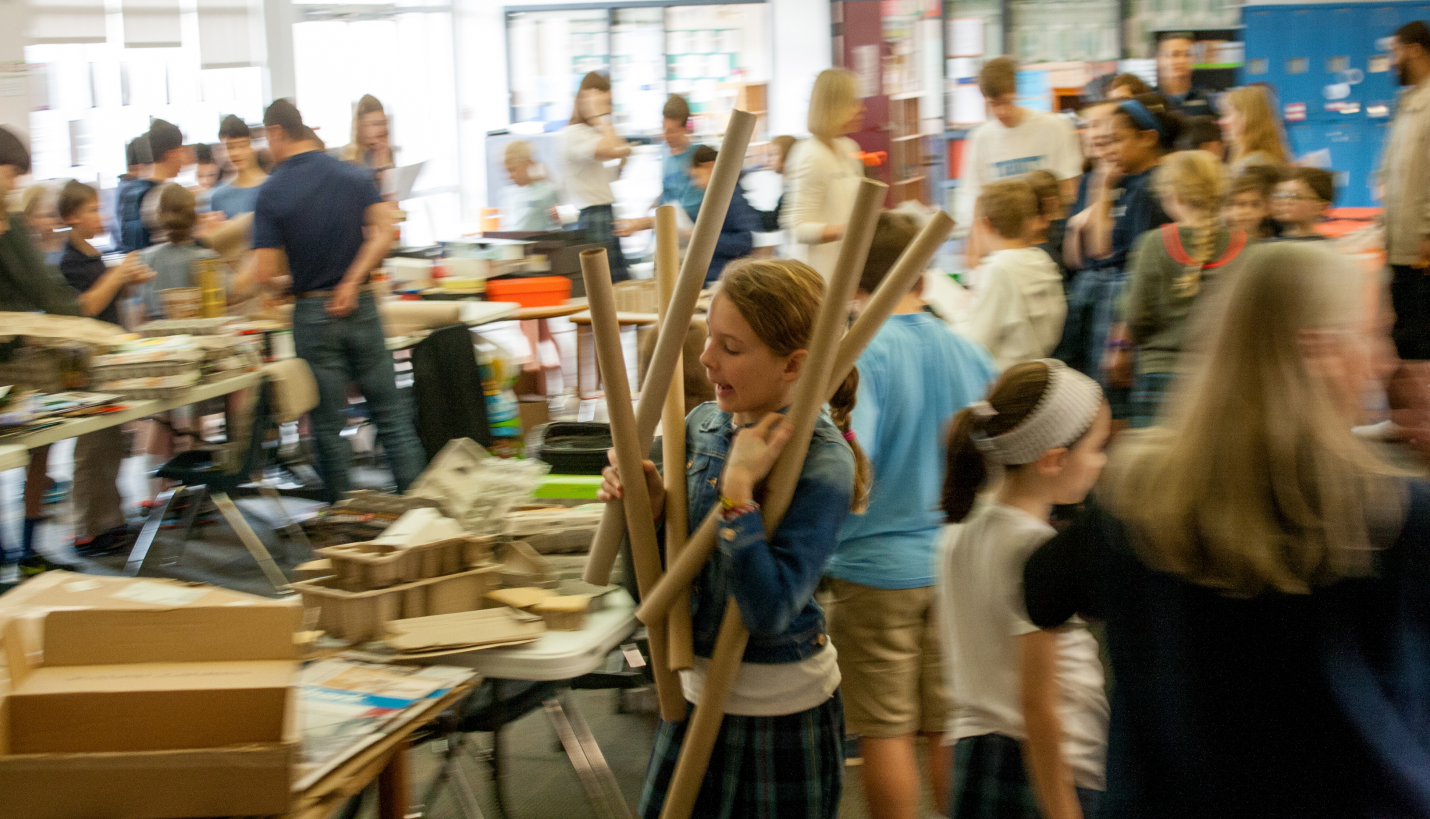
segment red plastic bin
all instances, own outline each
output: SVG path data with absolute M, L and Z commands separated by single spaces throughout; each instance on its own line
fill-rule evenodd
M 560 306 L 569 300 L 571 288 L 571 279 L 560 276 L 487 280 L 485 293 L 487 301 L 513 302 L 525 307 Z

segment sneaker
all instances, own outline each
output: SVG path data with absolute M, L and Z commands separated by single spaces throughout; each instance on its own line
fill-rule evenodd
M 84 557 L 99 557 L 112 555 L 128 550 L 132 545 L 135 539 L 134 534 L 126 527 L 119 527 L 105 531 L 91 538 L 75 538 L 74 547 L 77 554 Z
M 71 482 L 67 480 L 61 480 L 52 482 L 43 494 L 43 505 L 53 505 L 64 501 L 68 495 L 71 487 Z
M 19 574 L 22 579 L 34 577 L 47 571 L 59 570 L 70 571 L 78 571 L 78 567 L 73 565 L 55 562 L 39 554 L 33 554 L 20 560 L 18 564 Z

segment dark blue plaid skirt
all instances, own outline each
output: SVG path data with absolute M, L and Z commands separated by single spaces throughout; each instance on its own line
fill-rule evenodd
M 579 210 L 578 227 L 587 232 L 587 242 L 605 245 L 608 253 L 608 263 L 613 283 L 625 282 L 630 278 L 627 263 L 623 254 L 620 239 L 614 235 L 614 210 L 612 205 L 596 205 Z
M 1062 338 L 1053 356 L 1097 381 L 1103 388 L 1111 406 L 1113 419 L 1125 419 L 1131 416 L 1130 390 L 1110 387 L 1102 363 L 1107 340 L 1111 328 L 1120 321 L 1118 303 L 1126 276 L 1121 268 L 1083 270 L 1076 278 L 1068 296 L 1067 311 Z
M 953 749 L 954 758 L 951 815 L 957 819 L 1041 819 L 1035 792 L 1024 766 L 1021 743 L 1017 740 L 1002 734 L 988 734 L 959 739 Z M 1102 792 L 1078 788 L 1077 797 L 1086 819 L 1094 819 Z
M 778 717 L 725 716 L 692 815 L 701 819 L 834 819 L 838 814 L 844 767 L 844 724 L 841 695 L 837 692 L 822 705 L 804 712 Z M 672 723 L 661 720 L 640 799 L 639 812 L 644 819 L 659 818 L 689 722 Z
M 1131 397 L 1131 428 L 1144 428 L 1152 426 L 1156 423 L 1160 410 L 1175 379 L 1175 373 L 1143 373 L 1136 376 Z

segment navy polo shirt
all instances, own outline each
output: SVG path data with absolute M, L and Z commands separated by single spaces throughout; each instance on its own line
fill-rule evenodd
M 1173 220 L 1165 212 L 1151 184 L 1155 165 L 1140 173 L 1122 176 L 1111 211 L 1114 222 L 1111 234 L 1112 251 L 1110 256 L 1101 263 L 1103 267 L 1123 269 L 1136 239 L 1143 233 Z
M 382 201 L 367 172 L 315 150 L 294 155 L 281 162 L 259 190 L 253 221 L 253 248 L 280 248 L 286 252 L 295 294 L 337 287 L 364 243 L 365 208 Z

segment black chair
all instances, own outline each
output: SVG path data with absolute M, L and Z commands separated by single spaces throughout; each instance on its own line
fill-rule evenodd
M 230 497 L 242 486 L 256 483 L 252 476 L 262 470 L 268 460 L 264 442 L 282 420 L 294 420 L 316 406 L 317 389 L 307 363 L 297 358 L 266 364 L 252 403 L 245 414 L 251 417 L 251 424 L 238 423 L 232 428 L 245 431 L 225 449 L 196 449 L 177 454 L 156 471 L 155 476 L 179 482 L 180 486 L 161 494 L 145 521 L 125 567 L 130 576 L 158 574 L 159 565 L 173 565 L 183 558 L 183 544 L 190 537 L 196 518 L 205 501 L 211 499 L 275 589 L 283 592 L 289 581 Z M 166 559 L 159 558 L 153 545 L 165 520 L 182 508 L 180 547 Z M 301 528 L 291 517 L 276 491 L 259 481 L 258 490 L 276 503 L 284 519 L 279 528 L 308 545 Z M 223 455 L 235 449 L 243 451 L 242 461 L 233 467 Z M 275 398 L 284 409 L 281 416 L 274 413 Z
M 454 324 L 435 330 L 412 348 L 413 386 L 412 390 L 418 436 L 430 460 L 452 439 L 469 438 L 488 448 L 493 442 L 486 409 L 486 397 L 470 329 L 465 324 Z

